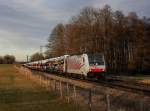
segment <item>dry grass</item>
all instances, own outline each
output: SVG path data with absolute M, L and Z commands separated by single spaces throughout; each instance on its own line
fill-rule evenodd
M 148 74 L 147 76 L 143 76 L 131 77 L 132 80 L 139 83 L 146 84 L 150 85 L 150 76 Z
M 150 79 L 145 80 L 147 79 L 139 81 L 140 83 L 150 85 Z
M 75 109 L 72 105 L 68 105 L 64 103 L 61 103 L 60 100 L 57 99 L 56 96 L 43 88 L 42 88 L 37 84 L 33 83 L 33 82 L 28 80 L 20 74 L 14 69 L 12 65 L 0 65 L 0 111 L 74 111 Z

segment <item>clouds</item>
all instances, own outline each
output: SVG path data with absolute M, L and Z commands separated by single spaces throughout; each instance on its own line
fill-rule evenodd
M 42 44 L 44 41 L 40 39 L 36 38 L 30 38 L 30 41 L 28 38 L 21 34 L 8 31 L 4 30 L 0 30 L 0 49 L 1 55 L 7 54 L 11 54 L 16 55 L 18 60 L 23 60 L 25 58 L 25 54 L 32 54 L 34 52 L 39 50 L 39 44 Z M 32 47 L 33 46 L 35 47 Z
M 27 7 L 28 4 L 23 2 L 18 2 L 14 0 L 10 2 L 8 2 L 8 0 L 1 2 L 0 3 L 0 55 L 9 53 L 10 54 L 15 54 L 18 60 L 23 60 L 27 54 L 31 54 L 36 51 L 38 51 L 40 45 L 45 45 L 49 34 L 52 27 L 53 26 L 55 25 L 56 21 L 55 19 L 46 19 L 46 17 L 42 17 L 36 9 L 32 9 L 32 7 Z
M 56 24 L 61 22 L 66 23 L 73 16 L 79 13 L 80 10 L 87 6 L 99 7 L 103 7 L 105 4 L 109 4 L 115 10 L 119 9 L 125 11 L 126 13 L 130 11 L 137 11 L 141 16 L 145 15 L 149 17 L 150 13 L 148 9 L 150 5 L 150 1 L 148 0 L 0 0 L 0 55 L 5 54 L 12 54 L 16 55 L 17 59 L 20 60 L 25 60 L 27 54 L 31 54 L 36 51 L 38 51 L 40 45 L 45 45 L 47 42 L 48 37 L 52 29 Z
M 150 9 L 149 11 L 150 4 L 150 0 L 95 0 L 98 2 L 94 2 L 94 6 L 97 7 L 102 7 L 106 4 L 107 4 L 111 6 L 113 10 L 120 10 L 124 12 L 126 15 L 127 13 L 132 11 L 137 12 L 137 13 L 140 17 L 145 16 L 150 16 Z

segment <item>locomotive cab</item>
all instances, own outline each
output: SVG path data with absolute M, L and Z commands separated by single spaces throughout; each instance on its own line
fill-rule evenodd
M 89 66 L 89 72 L 88 76 L 96 78 L 94 77 L 99 78 L 100 78 L 105 76 L 106 68 L 104 56 L 102 53 L 98 53 L 94 54 L 88 54 Z

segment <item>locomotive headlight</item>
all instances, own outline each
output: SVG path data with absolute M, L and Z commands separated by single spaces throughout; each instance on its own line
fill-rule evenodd
M 105 70 L 106 69 L 102 69 L 103 73 Z
M 89 71 L 91 72 L 92 71 L 90 67 Z

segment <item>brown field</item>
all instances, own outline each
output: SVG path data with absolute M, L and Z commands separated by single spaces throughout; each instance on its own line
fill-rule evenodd
M 33 82 L 28 80 L 20 74 L 13 68 L 13 65 L 0 65 L 0 111 L 74 111 L 74 109 L 75 109 L 73 105 L 60 102 L 60 100 L 53 94 L 47 91 L 43 88 L 42 88 L 37 84 L 33 83 Z

